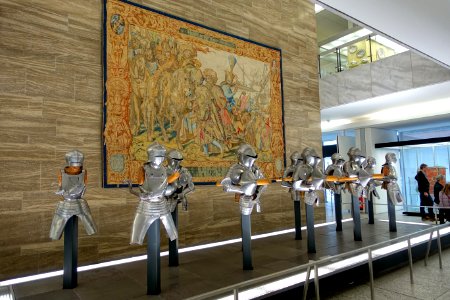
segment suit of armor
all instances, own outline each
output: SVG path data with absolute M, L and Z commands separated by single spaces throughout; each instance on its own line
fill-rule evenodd
M 379 199 L 380 198 L 378 193 L 376 189 L 376 187 L 380 185 L 379 181 L 372 179 L 368 182 L 368 183 L 366 187 L 366 192 L 367 196 L 371 195 L 371 194 Z M 376 159 L 373 157 L 369 156 L 365 162 L 364 166 L 364 170 L 366 171 L 369 176 L 373 176 L 374 172 L 374 168 L 376 164 Z M 370 197 L 367 198 L 371 199 Z
M 162 164 L 165 159 L 166 150 L 163 146 L 157 143 L 153 143 L 147 147 L 148 162 L 143 165 L 143 173 L 139 181 L 139 191 L 134 191 L 130 182 L 130 192 L 139 197 L 140 200 L 136 211 L 132 229 L 131 240 L 130 244 L 143 244 L 145 236 L 151 224 L 155 221 L 161 220 L 170 239 L 173 240 L 177 239 L 178 235 L 176 227 L 170 213 L 170 207 L 166 197 L 171 195 L 175 191 L 175 187 L 168 182 L 168 176 L 166 168 Z
M 347 177 L 355 178 L 355 180 L 347 184 L 347 189 L 356 197 L 364 196 L 365 192 L 364 188 L 367 185 L 371 178 L 367 172 L 362 168 L 362 165 L 365 160 L 365 158 L 359 149 L 352 146 L 347 153 L 349 157 L 349 161 L 345 162 L 343 167 L 344 173 Z
M 289 192 L 291 193 L 291 197 L 293 201 L 300 201 L 300 195 L 298 191 L 292 188 L 292 182 L 286 181 L 284 179 L 287 178 L 291 177 L 292 178 L 294 173 L 298 166 L 302 162 L 301 153 L 297 151 L 294 151 L 291 155 L 290 157 L 291 161 L 291 165 L 287 168 L 286 169 L 283 175 L 283 179 L 280 185 L 283 187 L 289 188 Z
M 327 167 L 324 174 L 333 176 L 340 177 L 344 176 L 343 167 L 345 161 L 343 157 L 339 153 L 335 153 L 331 156 L 332 164 Z M 340 194 L 343 188 L 343 184 L 339 182 L 327 182 L 327 188 L 331 189 L 335 194 Z
M 180 174 L 179 178 L 172 184 L 175 188 L 175 192 L 168 197 L 170 208 L 170 210 L 172 213 L 181 201 L 184 212 L 188 210 L 188 202 L 186 196 L 189 193 L 195 190 L 195 187 L 193 182 L 191 173 L 185 168 L 180 165 L 183 159 L 182 155 L 178 150 L 173 150 L 168 153 L 168 164 L 167 171 L 169 175 L 171 175 L 176 172 Z
M 317 155 L 314 149 L 308 147 L 303 150 L 301 155 L 303 160 L 302 164 L 299 164 L 294 173 L 293 178 L 293 183 L 292 187 L 297 191 L 301 191 L 305 192 L 304 198 L 305 204 L 312 205 L 318 201 L 318 197 L 316 191 L 320 189 L 322 185 L 324 180 L 324 176 L 320 167 L 321 158 Z
M 82 167 L 84 158 L 83 154 L 76 150 L 68 152 L 65 156 L 67 165 L 64 169 L 60 169 L 59 180 L 59 188 L 56 192 L 57 195 L 61 195 L 64 199 L 58 203 L 53 219 L 49 235 L 51 239 L 56 240 L 60 239 L 65 226 L 67 222 L 72 216 L 76 216 L 80 218 L 88 235 L 91 235 L 97 232 L 97 229 L 94 222 L 87 202 L 82 198 L 85 192 L 86 188 L 85 184 L 87 179 L 86 171 Z
M 394 165 L 397 161 L 395 153 L 387 153 L 385 156 L 386 162 L 383 164 L 381 172 L 385 177 L 386 181 L 383 182 L 382 187 L 384 189 L 386 189 L 390 199 L 393 201 L 394 205 L 397 203 L 399 204 L 403 202 L 403 197 L 401 193 L 399 185 L 397 183 L 397 173 Z
M 225 192 L 231 192 L 239 194 L 239 200 L 241 212 L 242 215 L 251 215 L 254 206 L 257 205 L 257 212 L 261 212 L 260 201 L 260 196 L 267 186 L 257 186 L 257 180 L 264 178 L 263 174 L 260 170 L 254 163 L 257 157 L 255 150 L 249 144 L 242 144 L 237 151 L 238 155 L 238 163 L 231 166 L 226 176 L 221 183 Z

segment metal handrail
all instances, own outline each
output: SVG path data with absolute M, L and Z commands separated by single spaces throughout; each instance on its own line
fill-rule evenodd
M 267 282 L 273 279 L 278 279 L 281 277 L 285 277 L 296 274 L 305 269 L 307 270 L 307 276 L 305 280 L 305 290 L 309 282 L 309 276 L 312 267 L 315 273 L 314 279 L 316 290 L 316 299 L 320 299 L 319 295 L 318 280 L 319 282 L 318 269 L 319 265 L 323 266 L 325 264 L 329 262 L 334 262 L 342 258 L 368 252 L 368 262 L 370 266 L 372 262 L 372 253 L 374 249 L 377 249 L 389 244 L 406 241 L 408 242 L 408 251 L 411 283 L 413 283 L 412 263 L 411 238 L 429 233 L 430 233 L 430 238 L 428 242 L 428 246 L 425 261 L 425 265 L 429 254 L 432 239 L 434 231 L 437 231 L 438 247 L 440 266 L 442 269 L 440 235 L 439 230 L 450 225 L 446 224 L 438 225 L 416 232 L 368 246 L 343 253 L 337 255 L 324 258 L 317 261 L 310 261 L 309 263 L 298 266 L 277 272 L 256 278 L 231 285 L 195 296 L 187 298 L 189 300 L 194 300 L 207 299 L 216 296 L 233 293 L 234 299 L 238 299 L 238 294 L 239 290 Z M 371 285 L 372 299 L 374 299 L 373 290 L 373 277 L 372 268 L 369 266 L 369 272 L 371 272 Z M 304 290 L 304 299 L 306 299 L 306 293 Z M 395 252 L 401 251 L 400 249 Z

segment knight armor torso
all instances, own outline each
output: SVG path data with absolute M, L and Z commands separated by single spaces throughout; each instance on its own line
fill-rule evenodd
M 61 169 L 61 184 L 59 190 L 55 193 L 62 196 L 64 200 L 58 203 L 52 222 L 49 237 L 54 240 L 59 240 L 66 224 L 69 219 L 74 216 L 79 217 L 83 224 L 87 234 L 91 235 L 97 232 L 97 229 L 92 217 L 88 204 L 82 197 L 84 195 L 85 187 L 85 171 L 83 170 L 78 174 L 67 174 L 64 169 Z
M 145 178 L 144 183 L 140 186 L 144 193 L 143 192 L 141 199 L 148 201 L 161 201 L 165 200 L 162 197 L 168 185 L 166 168 L 162 166 L 158 168 L 154 168 L 149 164 L 147 163 L 143 166 L 145 174 Z

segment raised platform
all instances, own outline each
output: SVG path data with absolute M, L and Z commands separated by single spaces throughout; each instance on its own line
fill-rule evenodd
M 226 245 L 180 253 L 180 267 L 168 267 L 168 256 L 161 257 L 161 292 L 158 299 L 183 299 L 254 278 L 280 271 L 307 263 L 311 260 L 318 260 L 324 257 L 332 256 L 415 232 L 433 225 L 433 223 L 420 221 L 420 217 L 407 217 L 397 211 L 397 232 L 393 233 L 389 232 L 388 222 L 379 219 L 387 220 L 386 214 L 375 215 L 375 224 L 371 225 L 367 224 L 367 217 L 362 213 L 362 241 L 357 242 L 353 241 L 353 222 L 343 222 L 343 232 L 335 232 L 335 224 L 324 225 L 317 227 L 315 233 L 317 254 L 307 254 L 306 235 L 306 230 L 303 234 L 303 240 L 295 241 L 293 229 L 280 235 L 258 238 L 252 241 L 254 271 L 242 271 L 242 264 L 241 243 L 236 241 Z M 71 290 L 62 290 L 62 276 L 53 277 L 12 285 L 17 299 L 148 299 L 146 283 L 146 263 L 143 259 L 139 261 L 81 272 L 78 275 L 78 287 Z M 377 264 L 393 267 L 392 262 L 404 258 L 404 254 L 400 253 L 385 261 L 378 260 Z M 321 282 L 321 286 L 327 286 L 327 291 L 334 282 L 338 288 L 341 283 L 337 283 L 336 278 L 344 278 L 343 273 L 337 277 L 329 276 L 330 283 Z M 419 246 L 414 252 L 414 258 L 422 257 L 422 251 Z M 383 272 L 381 267 L 374 265 L 376 272 Z M 344 271 L 353 274 L 359 270 Z M 287 294 L 277 294 L 285 299 Z M 360 266 L 362 274 L 365 266 Z M 314 291 L 313 285 L 309 291 Z M 299 291 L 293 291 L 297 296 Z M 274 293 L 271 297 L 277 297 Z

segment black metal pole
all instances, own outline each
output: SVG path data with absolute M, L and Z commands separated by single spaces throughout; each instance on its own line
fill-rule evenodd
M 374 224 L 374 208 L 373 203 L 374 199 L 373 194 L 374 193 L 370 192 L 369 200 L 367 204 L 368 210 L 368 218 L 369 216 L 368 224 Z
M 335 215 L 336 223 L 336 231 L 342 231 L 342 207 L 341 194 L 334 194 Z
M 352 195 L 351 197 L 353 212 L 354 232 L 354 240 L 357 241 L 362 241 L 361 232 L 361 220 L 360 215 L 359 198 Z
M 293 201 L 294 203 L 295 224 L 295 240 L 302 240 L 301 223 L 301 205 L 300 201 Z
M 63 289 L 74 289 L 77 285 L 77 271 L 78 249 L 78 220 L 77 216 L 72 216 L 67 222 L 64 231 L 64 250 L 63 283 Z
M 147 232 L 147 295 L 159 295 L 161 292 L 160 266 L 160 220 L 156 219 L 150 226 Z
M 242 215 L 241 213 L 241 219 L 242 239 L 243 261 L 243 270 L 253 270 L 252 260 L 251 245 L 251 215 Z
M 396 223 L 395 205 L 394 204 L 390 196 L 390 194 L 391 193 L 387 192 L 388 214 L 389 220 L 389 231 L 392 232 L 397 232 Z
M 178 237 L 177 239 L 172 241 L 169 238 L 169 267 L 175 266 L 179 266 L 179 262 L 178 245 Z M 175 225 L 178 230 L 178 205 L 177 205 L 174 210 L 171 214 Z
M 314 220 L 314 209 L 313 205 L 311 205 L 305 204 L 306 209 L 306 213 L 307 233 L 307 241 L 308 253 L 316 253 L 315 241 Z

